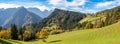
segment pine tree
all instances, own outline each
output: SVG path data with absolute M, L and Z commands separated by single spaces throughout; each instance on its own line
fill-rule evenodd
M 11 25 L 11 39 L 17 40 L 18 38 L 18 32 L 17 28 L 15 24 Z
M 24 31 L 22 27 L 20 27 L 18 31 L 18 36 L 19 40 L 23 40 L 23 35 Z
M 0 30 L 1 32 L 2 28 L 0 25 Z

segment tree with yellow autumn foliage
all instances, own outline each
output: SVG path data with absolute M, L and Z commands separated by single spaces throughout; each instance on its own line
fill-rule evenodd
M 43 40 L 43 42 L 46 42 L 45 38 L 46 39 L 47 39 L 49 34 L 48 30 L 46 29 L 48 28 L 42 28 L 41 31 L 36 33 L 36 37 Z

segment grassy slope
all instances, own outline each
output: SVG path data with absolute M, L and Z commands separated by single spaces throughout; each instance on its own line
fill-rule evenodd
M 57 27 L 57 25 L 56 24 L 52 25 L 50 28 L 50 26 L 46 26 L 46 28 L 50 29 L 48 30 L 56 29 Z
M 87 17 L 79 21 L 81 22 L 78 23 L 82 23 L 88 21 L 94 22 L 94 21 L 99 19 L 101 17 L 95 17 L 88 15 Z
M 120 44 L 120 22 L 117 23 L 103 28 L 97 29 L 80 30 L 71 32 L 67 32 L 62 34 L 55 35 L 51 35 L 47 40 L 49 42 L 45 43 L 40 40 L 38 40 L 30 42 L 24 42 L 18 41 L 14 43 L 20 42 L 18 43 L 29 44 Z
M 82 23 L 87 21 L 93 23 L 97 20 L 101 19 L 99 18 L 101 17 L 95 17 L 88 15 L 87 17 L 79 21 L 79 23 Z M 103 22 L 106 18 L 107 17 L 102 17 Z

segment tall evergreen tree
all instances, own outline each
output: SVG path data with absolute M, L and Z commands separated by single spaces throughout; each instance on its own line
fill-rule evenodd
M 1 32 L 2 28 L 0 25 L 0 30 Z
M 18 32 L 17 27 L 14 23 L 12 26 L 11 24 L 11 39 L 17 40 L 18 38 Z

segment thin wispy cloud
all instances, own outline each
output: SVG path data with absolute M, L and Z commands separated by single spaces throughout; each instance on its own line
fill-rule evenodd
M 20 5 L 12 4 L 0 3 L 0 8 L 6 8 L 4 9 L 9 8 L 15 8 L 20 7 Z
M 102 2 L 97 4 L 96 7 L 98 8 L 107 7 L 111 5 L 112 4 L 114 4 L 114 1 L 111 1 L 107 2 Z
M 120 6 L 120 1 L 116 0 L 112 0 L 114 1 L 109 1 L 97 3 L 95 7 L 97 8 L 106 9 L 110 9 L 117 6 Z

